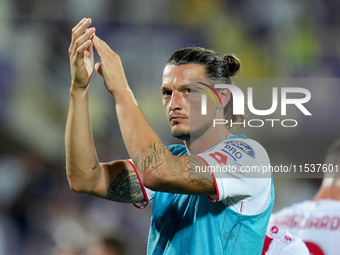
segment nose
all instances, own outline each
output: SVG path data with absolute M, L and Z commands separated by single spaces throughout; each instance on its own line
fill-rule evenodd
M 177 110 L 181 110 L 183 106 L 183 97 L 180 92 L 176 91 L 174 91 L 171 96 L 171 98 L 168 104 L 169 111 L 170 110 L 172 111 Z

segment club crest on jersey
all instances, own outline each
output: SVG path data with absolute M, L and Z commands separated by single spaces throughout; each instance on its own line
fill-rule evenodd
M 253 158 L 255 158 L 255 153 L 251 146 L 241 141 L 235 140 L 233 140 L 229 141 L 225 141 L 226 147 L 235 148 L 236 148 L 242 151 L 248 155 L 249 156 Z

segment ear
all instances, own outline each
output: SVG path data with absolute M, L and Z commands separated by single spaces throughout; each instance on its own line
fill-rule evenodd
M 231 93 L 229 89 L 225 88 L 224 88 L 220 90 L 219 89 L 219 94 L 222 104 L 221 108 L 222 107 L 224 108 L 229 102 L 231 97 Z

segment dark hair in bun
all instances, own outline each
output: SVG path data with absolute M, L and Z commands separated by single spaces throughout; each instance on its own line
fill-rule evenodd
M 233 76 L 239 72 L 240 68 L 240 61 L 235 56 L 231 55 L 226 55 L 222 57 L 224 65 L 224 67 L 226 71 L 230 77 Z
M 231 55 L 227 55 L 220 57 L 218 53 L 212 50 L 199 47 L 187 47 L 179 50 L 172 54 L 170 58 L 168 59 L 167 64 L 177 65 L 192 64 L 199 64 L 204 65 L 206 69 L 207 77 L 216 80 L 223 82 L 231 83 L 230 78 L 239 72 L 240 66 L 240 62 L 235 56 Z
M 239 72 L 240 68 L 240 62 L 235 56 L 231 55 L 227 55 L 220 57 L 218 53 L 212 50 L 199 47 L 187 47 L 189 48 L 184 48 L 177 51 L 171 55 L 166 64 L 176 65 L 195 64 L 200 64 L 204 66 L 206 71 L 207 78 L 210 78 L 212 81 L 230 84 L 232 83 L 230 78 Z M 228 121 L 229 124 L 231 120 L 234 122 L 243 121 L 246 117 L 243 115 L 233 115 L 233 98 L 232 96 L 224 111 L 225 117 Z M 227 125 L 228 129 L 230 126 L 228 123 Z

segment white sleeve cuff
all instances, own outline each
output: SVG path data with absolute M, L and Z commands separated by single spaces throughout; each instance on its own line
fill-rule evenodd
M 152 203 L 155 192 L 147 188 L 143 185 L 139 174 L 137 170 L 132 161 L 132 160 L 128 159 L 130 160 L 126 160 L 130 163 L 134 170 L 141 186 L 144 196 L 146 201 L 139 203 L 133 203 L 133 205 L 139 209 L 144 209 L 150 202 Z

